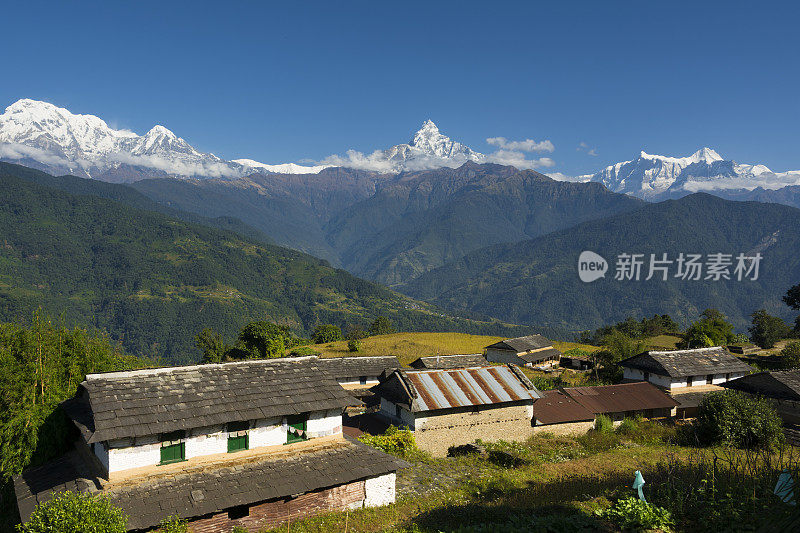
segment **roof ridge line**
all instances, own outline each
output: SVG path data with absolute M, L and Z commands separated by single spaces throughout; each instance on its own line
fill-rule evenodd
M 229 366 L 234 366 L 250 364 L 261 364 L 283 362 L 296 362 L 319 359 L 316 355 L 307 355 L 309 356 L 290 357 L 263 359 L 251 359 L 240 361 L 234 361 L 222 363 L 213 363 L 179 366 L 161 367 L 123 371 L 87 374 L 84 381 L 95 381 L 109 379 L 118 379 L 146 375 L 154 375 L 179 371 L 184 370 L 194 370 L 202 368 L 217 368 Z

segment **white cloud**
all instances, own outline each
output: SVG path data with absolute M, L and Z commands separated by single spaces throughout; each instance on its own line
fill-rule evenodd
M 531 139 L 527 139 L 520 141 L 510 141 L 504 137 L 493 137 L 485 139 L 489 145 L 496 146 L 502 150 L 529 152 L 545 152 L 552 153 L 555 149 L 555 148 L 552 142 L 548 140 L 537 142 Z
M 551 167 L 556 164 L 550 157 L 543 157 L 536 159 L 526 159 L 524 152 L 509 150 L 499 150 L 486 156 L 486 162 L 513 166 L 519 169 L 533 169 L 545 167 Z
M 587 155 L 592 156 L 596 156 L 598 155 L 597 150 L 596 148 L 591 148 L 588 144 L 584 142 L 580 142 L 577 148 L 576 147 L 576 151 L 581 152 L 585 152 Z

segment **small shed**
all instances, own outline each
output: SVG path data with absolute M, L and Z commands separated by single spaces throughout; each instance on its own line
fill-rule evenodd
M 560 390 L 549 390 L 540 392 L 542 397 L 536 400 L 533 407 L 534 433 L 551 433 L 557 435 L 573 435 L 586 434 L 593 426 L 595 418 L 594 413 Z
M 411 367 L 417 369 L 443 369 L 464 368 L 482 366 L 488 366 L 488 361 L 484 358 L 482 354 L 466 354 L 462 355 L 446 355 L 426 356 L 418 358 L 410 363 Z
M 437 456 L 445 456 L 449 447 L 470 443 L 476 440 L 525 440 L 533 434 L 533 403 L 541 394 L 515 365 L 503 365 L 441 370 L 395 370 L 372 389 L 380 398 L 380 414 L 394 423 L 406 426 L 415 432 L 415 439 L 419 447 Z
M 595 415 L 606 415 L 616 422 L 620 422 L 627 417 L 641 416 L 647 418 L 670 417 L 672 409 L 678 406 L 678 402 L 661 390 L 648 382 L 637 382 L 603 386 L 563 388 L 563 392 Z
M 485 347 L 485 357 L 489 362 L 498 363 L 507 363 L 523 366 L 529 366 L 558 363 L 562 353 L 553 347 L 552 342 L 541 335 L 536 334 L 528 336 L 504 340 Z

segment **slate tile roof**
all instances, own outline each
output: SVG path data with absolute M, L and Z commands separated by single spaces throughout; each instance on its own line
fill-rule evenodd
M 635 382 L 614 385 L 583 387 L 563 388 L 564 392 L 594 414 L 619 413 L 629 411 L 635 411 L 670 408 L 678 406 L 678 402 L 655 386 L 648 382 Z
M 594 420 L 595 416 L 593 412 L 586 408 L 566 394 L 558 390 L 541 391 L 542 398 L 536 400 L 533 405 L 534 420 L 539 424 L 544 425 L 585 421 L 589 421 Z
M 400 363 L 396 356 L 377 356 L 373 357 L 345 357 L 323 358 L 318 359 L 319 366 L 325 371 L 332 375 L 337 379 L 358 379 L 363 376 L 379 376 L 385 371 L 390 371 L 401 367 Z
M 759 372 L 720 384 L 725 388 L 735 390 L 780 400 L 800 401 L 800 370 Z
M 62 404 L 89 443 L 132 437 L 138 437 L 240 421 L 270 418 L 313 411 L 344 408 L 354 401 L 332 376 L 321 370 L 315 357 L 303 357 L 189 366 L 89 375 L 81 385 L 75 399 Z
M 409 363 L 411 367 L 419 369 L 443 369 L 464 368 L 476 366 L 489 366 L 488 361 L 480 354 L 465 354 L 461 355 L 423 356 Z
M 562 355 L 560 351 L 554 348 L 551 348 L 529 353 L 520 354 L 519 357 L 529 363 L 535 363 L 549 359 L 558 358 Z
M 486 347 L 488 349 L 490 348 L 504 350 L 512 350 L 516 352 L 521 352 L 549 347 L 552 347 L 552 342 L 540 334 L 533 335 L 510 339 L 508 339 L 495 343 Z
M 266 454 L 241 461 L 214 465 L 200 465 L 188 466 L 182 471 L 161 476 L 155 475 L 108 484 L 102 491 L 114 505 L 121 507 L 129 516 L 128 529 L 143 529 L 156 526 L 163 518 L 174 515 L 184 518 L 193 518 L 235 507 L 294 495 L 394 472 L 407 466 L 405 462 L 354 440 L 344 439 L 342 441 L 297 453 Z M 15 489 L 21 516 L 24 522 L 29 516 L 37 501 L 46 501 L 56 492 L 75 485 L 79 490 L 98 491 L 89 480 L 82 479 L 78 473 L 64 468 L 63 463 L 53 462 L 38 468 L 30 470 L 15 478 Z
M 622 361 L 618 364 L 624 367 L 634 368 L 651 373 L 675 378 L 700 375 L 721 374 L 752 371 L 751 367 L 743 362 L 720 346 L 716 347 L 669 351 L 648 351 Z

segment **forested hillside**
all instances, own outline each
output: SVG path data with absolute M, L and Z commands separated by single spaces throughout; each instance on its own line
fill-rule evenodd
M 322 261 L 291 250 L 246 239 L 233 232 L 187 223 L 156 212 L 142 210 L 96 196 L 76 196 L 5 173 L 0 176 L 3 194 L 0 200 L 0 321 L 28 320 L 39 306 L 52 316 L 63 316 L 67 325 L 89 325 L 106 331 L 129 352 L 184 362 L 197 359 L 192 337 L 204 327 L 211 327 L 229 337 L 252 320 L 267 320 L 287 325 L 302 335 L 321 323 L 368 325 L 379 313 L 387 316 L 402 330 L 504 331 L 505 327 L 496 323 L 481 323 L 447 317 L 425 305 L 329 266 Z
M 412 296 L 429 300 L 453 312 L 483 312 L 508 321 L 574 329 L 593 329 L 607 322 L 666 313 L 685 323 L 707 308 L 720 309 L 742 333 L 753 312 L 763 308 L 788 320 L 793 318 L 781 300 L 787 289 L 800 281 L 800 210 L 784 205 L 730 201 L 706 194 L 695 194 L 680 199 L 651 204 L 633 212 L 585 223 L 526 242 L 488 247 L 422 276 L 403 289 Z M 701 254 L 704 263 L 710 254 L 762 253 L 758 279 L 738 281 L 734 273 L 735 263 L 729 267 L 729 279 L 707 279 L 705 269 L 700 280 L 676 278 L 678 254 Z M 609 262 L 605 277 L 586 284 L 578 278 L 578 256 L 585 250 L 596 252 Z M 619 254 L 644 254 L 640 280 L 615 280 L 615 267 Z M 659 271 L 647 282 L 650 254 L 661 260 L 665 252 L 673 262 L 666 282 Z

